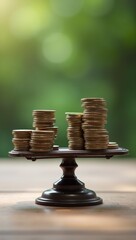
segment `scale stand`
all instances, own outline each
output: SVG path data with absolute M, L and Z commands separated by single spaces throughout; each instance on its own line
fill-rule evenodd
M 85 188 L 85 184 L 78 179 L 75 174 L 75 170 L 78 166 L 74 158 L 93 158 L 91 157 L 98 158 L 106 158 L 108 159 L 115 155 L 123 155 L 128 153 L 127 149 L 120 148 L 116 149 L 96 150 L 70 150 L 66 148 L 61 148 L 58 150 L 54 150 L 50 152 L 44 153 L 38 153 L 14 151 L 9 152 L 9 156 L 14 157 L 25 157 L 29 160 L 35 161 L 37 159 L 60 158 L 62 158 L 62 161 L 60 165 L 63 171 L 63 175 L 58 181 L 53 184 L 53 188 L 48 190 L 44 191 L 41 196 L 36 199 L 36 204 L 47 206 L 72 207 L 85 206 L 90 206 L 104 203 L 102 199 L 96 195 L 96 193 L 92 190 Z

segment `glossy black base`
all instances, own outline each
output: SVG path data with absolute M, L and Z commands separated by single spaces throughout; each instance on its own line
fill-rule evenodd
M 36 204 L 40 205 L 49 206 L 69 207 L 70 207 L 89 206 L 101 204 L 103 202 L 101 198 L 97 197 L 94 191 L 85 188 L 80 191 L 75 192 L 73 191 L 65 191 L 65 193 L 61 191 L 59 191 L 55 189 L 50 189 L 43 192 L 42 196 L 36 199 Z
M 85 188 L 85 184 L 76 177 L 75 173 L 74 173 L 77 166 L 78 166 L 74 158 L 63 158 L 61 163 L 60 166 L 61 167 L 63 171 L 63 175 L 62 176 L 58 181 L 53 184 L 53 188 L 45 191 L 42 194 L 42 196 L 36 199 L 36 204 L 48 206 L 73 207 L 80 206 L 88 206 L 102 204 L 102 199 L 96 196 L 96 193 L 93 191 Z

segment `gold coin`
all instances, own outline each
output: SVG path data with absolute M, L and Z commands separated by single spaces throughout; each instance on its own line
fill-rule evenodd
M 24 129 L 16 129 L 18 130 L 13 130 L 12 133 L 15 139 L 16 138 L 30 138 L 31 136 L 31 134 L 32 130 Z
M 108 149 L 115 149 L 119 148 L 119 145 L 115 142 L 109 142 L 108 147 Z

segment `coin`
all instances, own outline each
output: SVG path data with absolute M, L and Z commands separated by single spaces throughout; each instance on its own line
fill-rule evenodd
M 30 138 L 32 130 L 26 129 L 17 129 L 12 131 L 12 136 L 13 134 L 14 138 Z
M 84 147 L 84 142 L 82 126 L 82 119 L 83 113 L 73 112 L 67 112 L 65 113 L 66 115 L 66 119 L 68 123 L 67 131 L 68 147 L 68 148 L 72 150 L 72 149 L 74 150 L 78 149 L 76 150 L 83 149 Z
M 12 137 L 12 142 L 14 146 L 14 150 L 17 151 L 28 151 L 30 147 L 30 141 L 32 130 L 24 129 L 17 129 L 12 131 L 13 139 Z
M 58 150 L 59 149 L 59 145 L 53 145 L 53 150 Z
M 82 105 L 81 105 L 84 109 L 82 119 L 82 124 L 83 134 L 85 142 L 85 149 L 89 150 L 94 149 L 105 149 L 108 147 L 109 137 L 107 130 L 106 131 L 105 126 L 107 122 L 107 113 L 108 109 L 106 107 L 107 103 L 106 102 L 103 98 L 83 98 L 81 99 Z
M 54 124 L 56 120 L 55 115 L 55 110 L 33 110 L 33 114 L 32 112 L 33 118 L 33 127 L 40 130 L 43 130 L 49 127 L 54 127 Z
M 54 131 L 40 130 L 33 130 L 31 135 L 30 146 L 30 151 L 33 152 L 45 152 L 53 150 L 54 138 Z
M 119 145 L 115 142 L 109 142 L 108 147 L 108 149 L 115 149 L 119 148 Z

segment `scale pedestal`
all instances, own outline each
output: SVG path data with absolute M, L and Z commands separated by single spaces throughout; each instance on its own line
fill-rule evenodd
M 96 196 L 95 192 L 91 190 L 85 188 L 85 184 L 76 178 L 75 173 L 74 173 L 77 166 L 78 166 L 74 158 L 63 158 L 61 163 L 60 166 L 62 168 L 63 172 L 62 178 L 53 184 L 53 188 L 45 191 L 42 194 L 42 196 L 36 199 L 36 203 L 41 205 L 58 206 L 84 206 L 100 204 L 102 203 L 102 199 Z
M 70 150 L 66 148 L 61 148 L 58 150 L 54 150 L 50 152 L 44 153 L 37 153 L 13 151 L 9 152 L 9 155 L 15 157 L 25 157 L 30 160 L 34 161 L 37 159 L 60 158 L 62 158 L 62 161 L 60 165 L 63 171 L 63 175 L 58 181 L 53 184 L 53 189 L 45 190 L 40 197 L 37 198 L 35 202 L 40 205 L 49 206 L 69 207 L 88 206 L 102 204 L 103 200 L 99 197 L 98 197 L 94 191 L 89 189 L 85 188 L 85 184 L 78 179 L 75 174 L 75 170 L 78 166 L 74 158 L 93 158 L 91 157 L 100 158 L 98 157 L 105 158 L 110 158 L 114 155 L 120 155 L 127 154 L 129 150 L 121 148 L 116 149 L 96 150 Z

